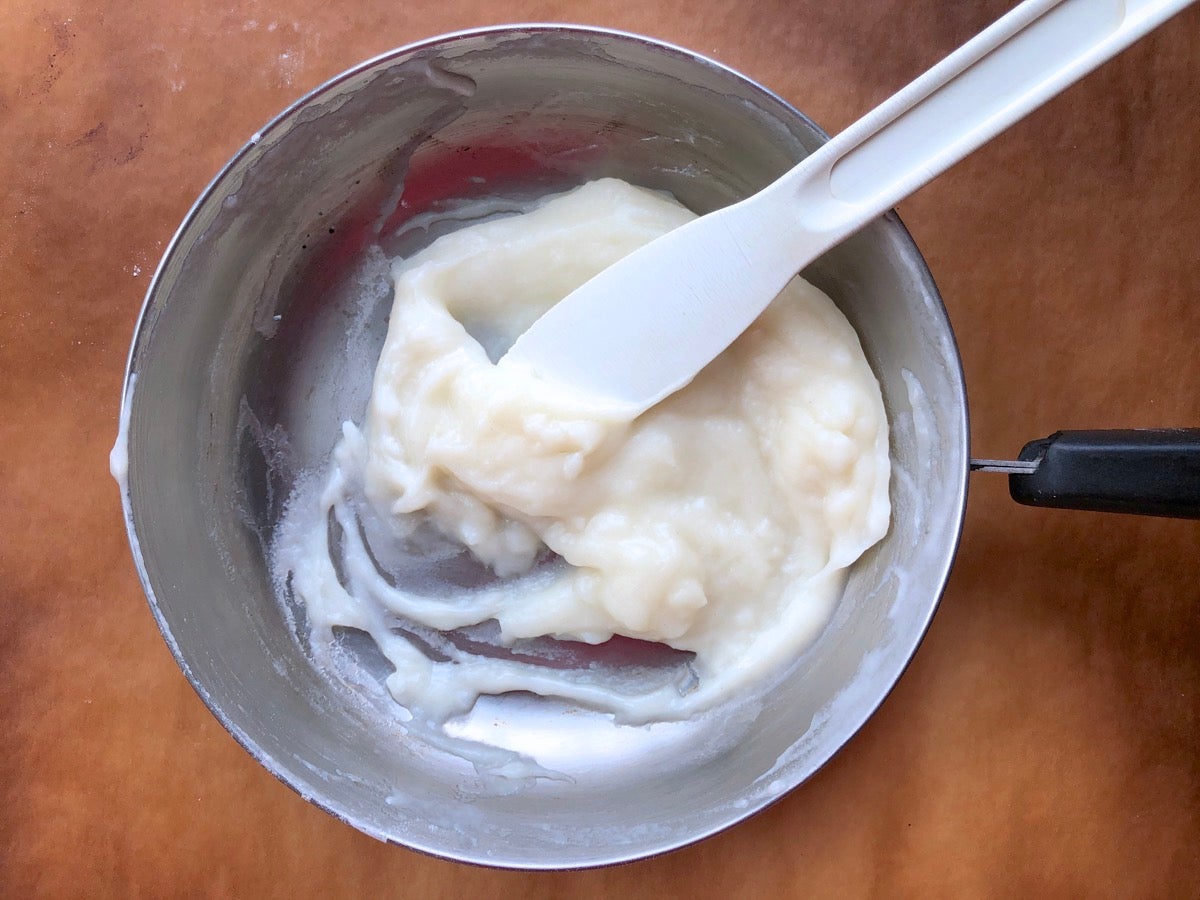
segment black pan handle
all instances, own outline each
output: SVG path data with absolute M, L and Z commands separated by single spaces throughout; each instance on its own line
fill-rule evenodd
M 1027 505 L 1196 519 L 1200 519 L 1200 429 L 1140 430 L 1061 431 L 1043 439 L 1027 443 L 1018 457 L 1022 461 L 1038 463 L 1032 472 L 1009 476 L 1011 498 Z

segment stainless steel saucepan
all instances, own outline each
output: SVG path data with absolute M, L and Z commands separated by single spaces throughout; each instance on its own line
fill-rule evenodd
M 150 288 L 130 354 L 120 447 L 128 456 L 125 510 L 134 556 L 153 612 L 184 674 L 227 729 L 263 766 L 312 802 L 370 835 L 449 858 L 508 867 L 567 868 L 632 860 L 695 842 L 756 812 L 808 778 L 858 730 L 886 696 L 915 652 L 943 590 L 959 537 L 969 469 L 967 403 L 955 338 L 924 260 L 895 214 L 885 216 L 819 260 L 805 275 L 830 295 L 854 325 L 880 382 L 891 426 L 893 519 L 889 535 L 856 564 L 834 619 L 783 680 L 693 721 L 630 729 L 524 696 L 501 698 L 491 742 L 528 751 L 563 775 L 498 790 L 463 759 L 430 746 L 312 666 L 303 634 L 291 629 L 272 586 L 264 554 L 295 480 L 321 467 L 345 419 L 361 420 L 389 305 L 379 263 L 448 231 L 461 201 L 492 196 L 533 197 L 608 175 L 669 192 L 698 213 L 728 204 L 767 184 L 826 139 L 813 123 L 764 88 L 702 56 L 646 38 L 586 27 L 512 26 L 453 34 L 394 51 L 340 75 L 287 110 L 252 138 L 207 188 L 174 237 Z M 1144 435 L 1069 437 L 1027 449 L 1012 479 L 1021 498 L 1089 505 L 1128 508 L 1146 499 L 1147 485 L 1114 497 L 1118 477 L 1094 478 L 1097 454 L 1117 466 L 1130 458 L 1110 451 L 1114 439 L 1177 467 L 1149 511 L 1198 513 L 1200 477 L 1183 435 L 1159 434 L 1148 443 Z M 1190 472 L 1191 499 L 1180 494 Z

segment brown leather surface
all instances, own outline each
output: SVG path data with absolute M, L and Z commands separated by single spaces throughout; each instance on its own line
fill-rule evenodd
M 149 275 L 177 223 L 212 174 L 253 131 L 295 97 L 353 63 L 407 41 L 470 25 L 531 19 L 591 22 L 645 32 L 709 53 L 769 85 L 835 132 L 1006 9 L 1009 0 L 679 2 L 419 0 L 415 2 L 8 0 L 0 11 L 0 729 L 0 895 L 481 896 L 1023 895 L 1195 896 L 1200 882 L 1200 523 L 1021 508 L 1009 501 L 1003 476 L 974 475 L 963 546 L 941 609 L 907 676 L 866 729 L 815 779 L 757 818 L 695 847 L 650 861 L 602 871 L 540 875 L 467 868 L 380 844 L 331 819 L 274 780 L 226 735 L 181 676 L 152 623 L 126 547 L 116 488 L 106 474 L 128 341 Z M 968 378 L 975 455 L 1004 456 L 1059 428 L 1200 424 L 1200 9 L 1191 9 L 905 203 L 900 212 L 929 260 L 959 335 Z

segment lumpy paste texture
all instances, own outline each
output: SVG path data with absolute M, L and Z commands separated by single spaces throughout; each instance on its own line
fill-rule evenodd
M 684 389 L 631 421 L 618 410 L 566 391 L 493 358 L 556 301 L 621 257 L 694 217 L 663 195 L 606 178 L 544 201 L 528 212 L 463 228 L 394 266 L 395 301 L 362 430 L 347 422 L 320 491 L 297 496 L 275 548 L 276 575 L 305 607 L 314 654 L 337 643 L 342 627 L 368 632 L 389 661 L 388 689 L 404 707 L 436 720 L 468 710 L 479 695 L 529 690 L 611 713 L 621 722 L 642 722 L 686 717 L 781 668 L 821 631 L 842 591 L 846 569 L 889 528 L 888 430 L 879 388 L 850 325 L 824 293 L 797 277 L 752 327 Z M 671 647 L 668 655 L 627 651 L 620 665 L 580 651 L 618 636 Z

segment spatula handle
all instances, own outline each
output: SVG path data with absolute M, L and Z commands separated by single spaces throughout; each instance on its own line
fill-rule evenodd
M 830 247 L 858 229 L 1186 6 L 1194 0 L 1027 0 L 829 142 L 781 181 L 789 181 L 805 230 L 823 235 Z

